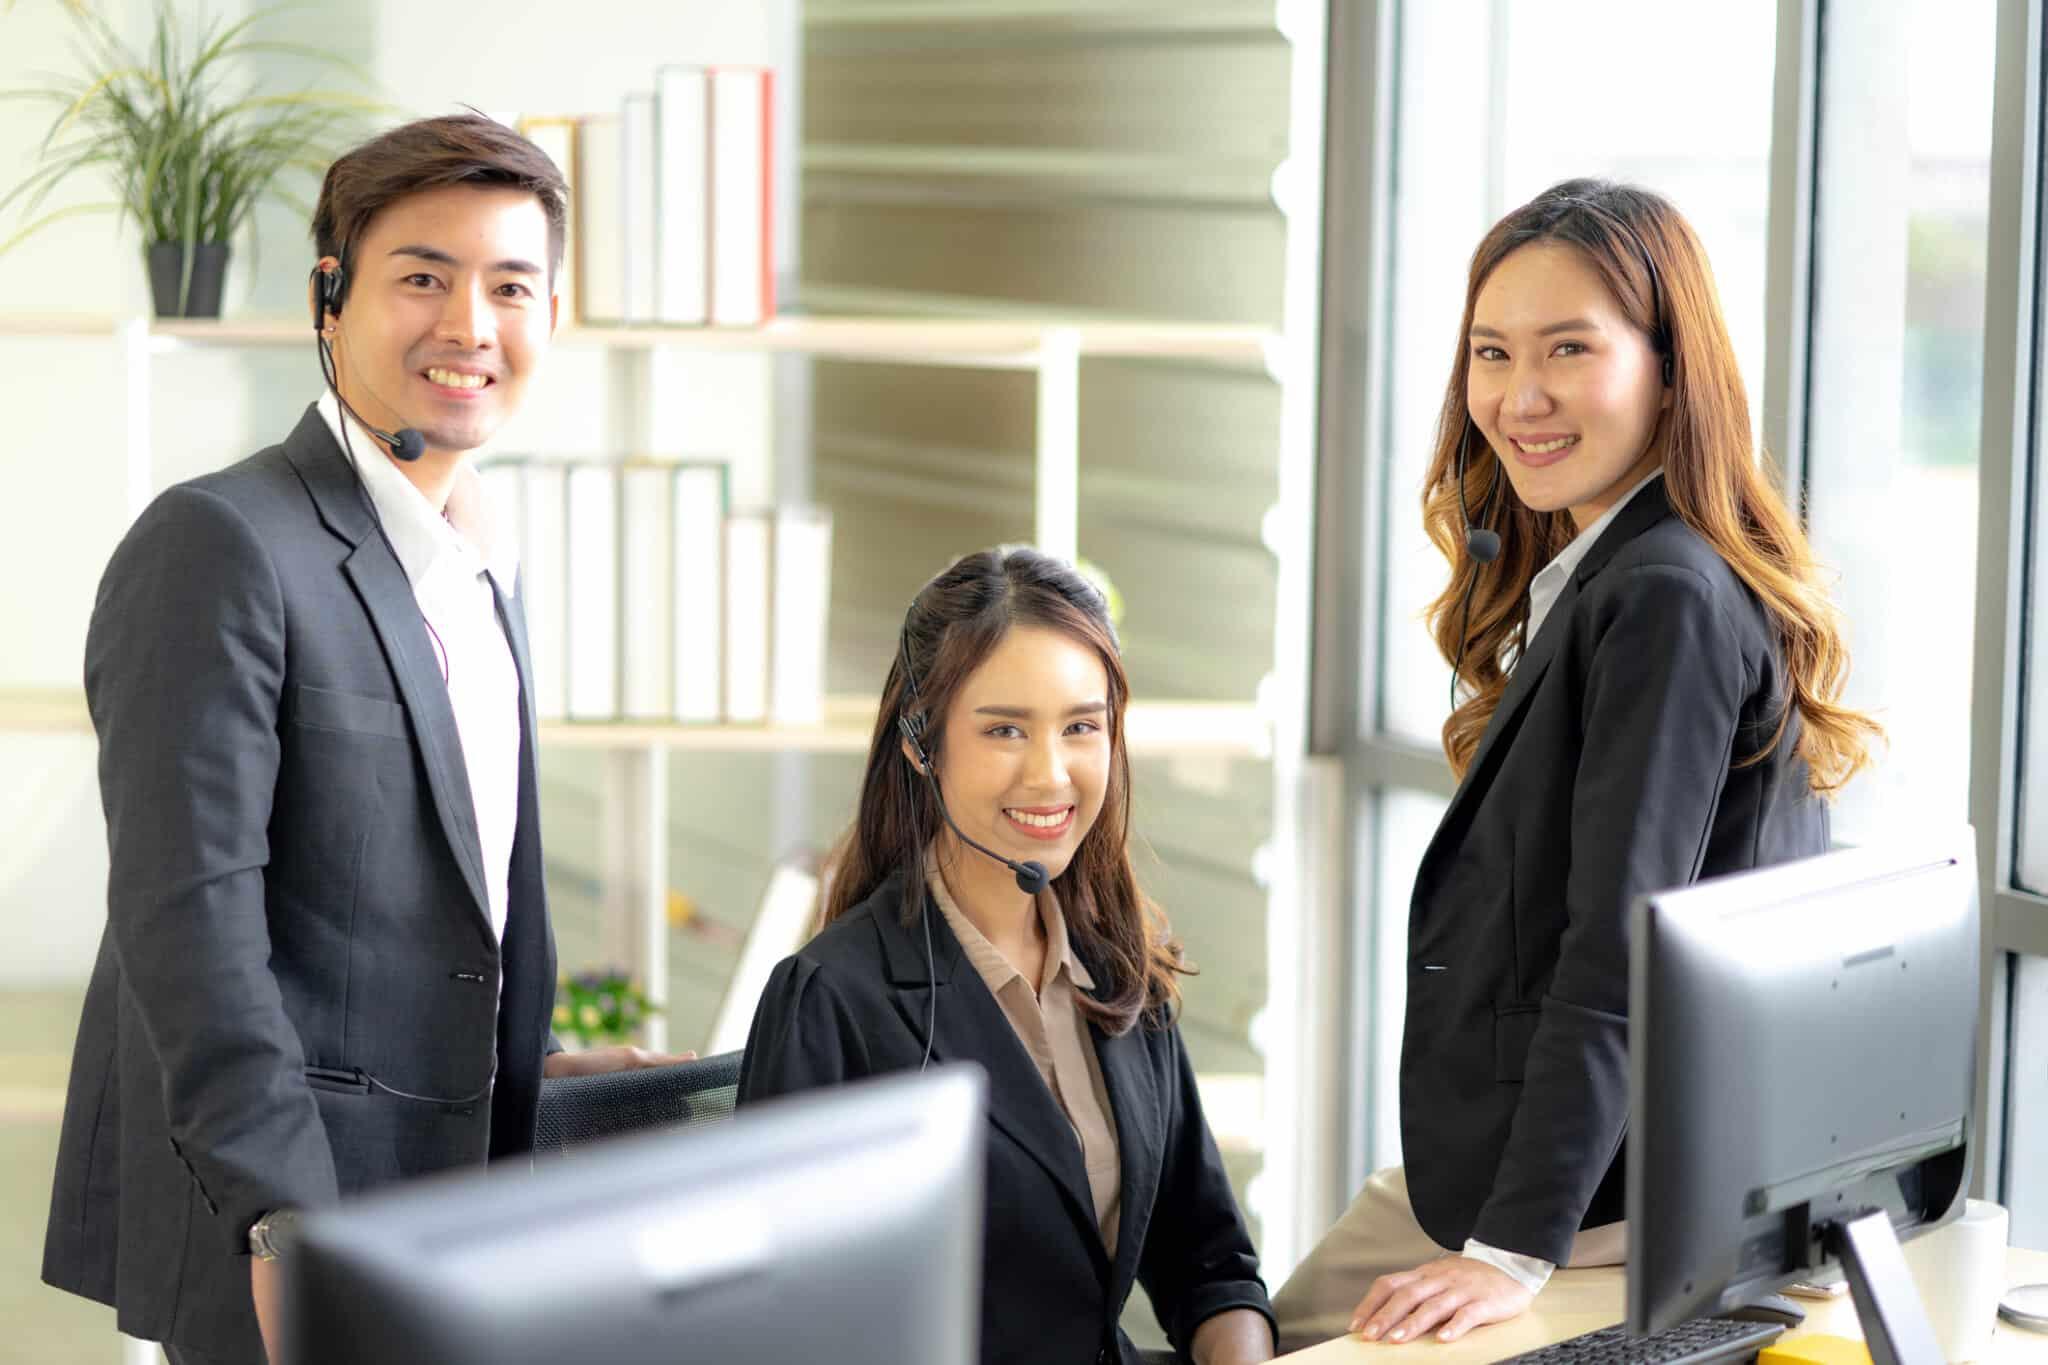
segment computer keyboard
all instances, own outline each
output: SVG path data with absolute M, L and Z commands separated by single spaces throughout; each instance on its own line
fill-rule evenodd
M 1643 1337 L 1631 1337 L 1617 1324 L 1509 1358 L 1524 1365 L 1717 1365 L 1721 1362 L 1748 1361 L 1786 1330 L 1776 1323 L 1758 1323 L 1701 1317 Z

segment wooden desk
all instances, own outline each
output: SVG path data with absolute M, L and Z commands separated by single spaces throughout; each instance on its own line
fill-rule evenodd
M 1474 1365 L 1496 1361 L 1621 1321 L 1624 1315 L 1624 1271 L 1618 1267 L 1558 1271 L 1527 1313 L 1512 1321 L 1481 1328 L 1455 1343 L 1439 1343 L 1430 1338 L 1399 1345 L 1366 1342 L 1355 1336 L 1336 1339 L 1280 1358 L 1291 1365 Z M 2039 1365 L 2048 1358 L 2048 1334 L 2022 1331 L 2000 1320 L 1990 1352 L 1980 1358 L 1980 1365 Z M 1851 1299 L 1846 1295 L 1830 1301 L 1796 1300 L 1807 1312 L 1806 1321 L 1787 1336 L 1816 1332 L 1861 1339 L 1862 1335 Z M 2012 1249 L 2008 1250 L 2007 1284 L 2048 1282 L 2048 1253 Z

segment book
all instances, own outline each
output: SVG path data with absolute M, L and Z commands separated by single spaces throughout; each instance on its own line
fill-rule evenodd
M 779 724 L 809 725 L 822 723 L 828 604 L 830 595 L 832 527 L 830 512 L 821 508 L 779 508 L 775 514 L 773 546 L 772 673 L 770 715 Z
M 580 288 L 580 309 L 575 319 L 586 324 L 617 324 L 625 315 L 623 187 L 619 116 L 598 114 L 578 121 L 575 157 L 578 173 L 573 216 L 578 222 L 576 267 Z
M 623 97 L 620 119 L 621 190 L 623 317 L 629 324 L 655 321 L 658 307 L 655 272 L 657 252 L 655 198 L 657 169 L 655 102 L 652 92 L 635 92 Z
M 724 528 L 725 570 L 724 644 L 725 648 L 725 718 L 731 722 L 763 722 L 768 716 L 771 642 L 772 514 L 764 512 L 740 512 L 729 515 Z
M 708 321 L 710 216 L 710 82 L 705 69 L 686 66 L 663 66 L 656 77 L 657 137 L 656 209 L 657 227 L 656 278 L 659 297 L 656 316 L 663 323 L 700 325 Z
M 618 643 L 621 715 L 634 720 L 668 720 L 673 711 L 670 671 L 674 655 L 672 593 L 675 581 L 670 521 L 673 464 L 655 461 L 626 461 L 619 470 L 620 626 Z
M 521 465 L 520 538 L 520 580 L 532 666 L 534 699 L 537 715 L 544 720 L 561 719 L 566 713 L 567 646 L 566 511 L 565 468 L 553 462 L 526 461 Z
M 618 669 L 619 607 L 619 470 L 607 464 L 575 464 L 567 471 L 567 618 L 567 716 L 573 720 L 609 720 L 618 717 L 620 706 Z
M 710 321 L 719 326 L 756 326 L 766 321 L 774 313 L 772 230 L 773 74 L 765 68 L 719 67 L 710 71 L 711 128 L 710 203 L 712 216 L 711 245 Z
M 716 723 L 724 713 L 725 520 L 728 500 L 729 470 L 723 463 L 687 463 L 676 468 L 672 485 L 673 583 L 673 688 L 675 720 L 688 723 Z
M 575 153 L 577 122 L 574 118 L 559 116 L 532 116 L 520 121 L 519 131 L 552 160 L 570 187 L 568 220 L 565 227 L 563 259 L 553 282 L 554 291 L 559 301 L 559 316 L 564 326 L 579 318 L 575 263 L 578 216 L 576 211 L 577 161 Z

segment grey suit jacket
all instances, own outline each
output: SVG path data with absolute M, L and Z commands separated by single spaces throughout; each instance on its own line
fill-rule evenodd
M 101 582 L 87 641 L 85 676 L 111 853 L 106 929 L 85 1003 L 69 1083 L 42 1268 L 47 1283 L 116 1306 L 122 1331 L 228 1356 L 261 1358 L 247 1280 L 246 1231 L 269 1208 L 318 1205 L 388 1182 L 530 1149 L 555 975 L 538 828 L 529 658 L 519 602 L 498 599 L 522 685 L 520 789 L 503 949 L 492 932 L 465 760 L 435 654 L 411 588 L 326 422 L 310 408 L 285 443 L 160 495 L 124 537 Z

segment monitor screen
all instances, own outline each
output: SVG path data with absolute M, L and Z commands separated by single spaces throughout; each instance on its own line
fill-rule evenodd
M 1980 965 L 1978 890 L 1971 835 L 1967 829 L 1934 845 L 1841 851 L 1648 897 L 1634 907 L 1631 930 L 1631 1119 L 1627 1140 L 1628 1328 L 1643 1333 L 1760 1298 L 1795 1278 L 1841 1278 L 1836 1235 L 1849 1219 L 1881 1209 L 1901 1239 L 1947 1220 L 1962 1205 L 1976 1074 Z
M 966 1067 L 866 1082 L 761 1105 L 717 1126 L 610 1140 L 540 1164 L 472 1172 L 395 1187 L 306 1217 L 298 1244 L 286 1258 L 285 1358 L 307 1365 L 383 1365 L 409 1359 L 448 1365 L 558 1365 L 562 1362 L 832 1361 L 839 1365 L 954 1365 L 973 1356 L 978 1341 L 985 1086 L 980 1071 Z

